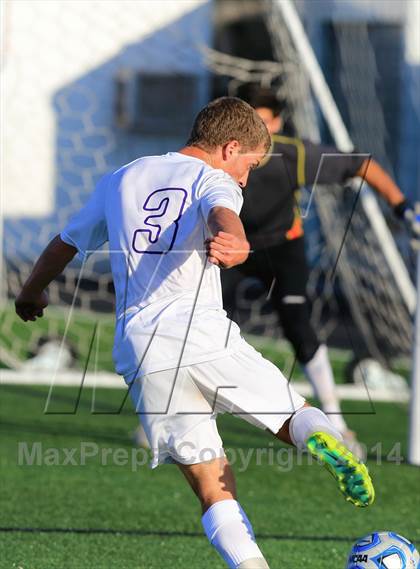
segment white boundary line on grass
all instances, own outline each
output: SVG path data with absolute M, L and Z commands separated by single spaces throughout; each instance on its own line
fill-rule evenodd
M 337 385 L 336 389 L 338 396 L 342 399 L 360 401 L 369 401 L 369 397 L 372 401 L 379 402 L 408 403 L 410 394 L 381 389 L 376 390 L 370 389 L 369 396 L 365 386 L 347 384 L 345 385 Z M 35 385 L 50 386 L 51 382 L 51 378 L 49 373 L 45 371 L 23 370 L 18 371 L 8 370 L 1 370 L 0 375 L 0 386 L 9 384 L 18 385 Z M 87 373 L 83 383 L 84 387 L 92 388 L 96 387 L 101 388 L 125 388 L 124 380 L 119 376 L 115 374 L 107 372 L 101 372 L 99 373 Z M 71 387 L 80 386 L 82 378 L 82 371 L 57 372 L 55 379 L 55 386 L 67 386 Z M 305 397 L 312 396 L 313 392 L 309 383 L 303 382 L 292 382 L 293 388 L 299 393 Z

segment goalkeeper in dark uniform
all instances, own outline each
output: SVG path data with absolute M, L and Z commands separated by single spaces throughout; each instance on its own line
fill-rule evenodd
M 303 224 L 300 216 L 296 193 L 302 187 L 316 184 L 332 184 L 343 183 L 351 177 L 361 177 L 389 203 L 399 217 L 409 217 L 412 213 L 412 207 L 390 176 L 373 160 L 362 156 L 342 154 L 335 148 L 279 134 L 283 126 L 281 116 L 284 106 L 270 90 L 251 87 L 244 98 L 255 108 L 266 124 L 272 137 L 271 157 L 266 158 L 257 170 L 252 173 L 244 192 L 244 204 L 240 215 L 253 252 L 245 263 L 237 268 L 243 275 L 259 278 L 271 292 L 270 300 L 277 313 L 285 335 L 292 345 L 295 353 L 323 408 L 335 426 L 341 431 L 346 442 L 353 445 L 354 451 L 357 444 L 354 433 L 349 430 L 341 414 L 332 371 L 326 346 L 320 342 L 311 322 L 306 290 L 309 272 L 305 254 Z M 320 170 L 321 157 L 325 153 L 338 155 L 324 159 Z

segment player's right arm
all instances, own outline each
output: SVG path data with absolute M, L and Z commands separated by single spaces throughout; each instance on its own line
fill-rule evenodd
M 15 302 L 16 312 L 21 319 L 25 321 L 35 321 L 37 317 L 42 317 L 44 308 L 48 306 L 48 297 L 45 290 L 48 286 L 64 269 L 77 253 L 77 249 L 66 243 L 57 235 L 48 245 L 43 252 L 34 266 L 30 275 L 24 284 L 20 293 Z
M 206 252 L 209 262 L 225 269 L 231 268 L 244 262 L 248 257 L 250 248 L 242 222 L 238 216 L 243 203 L 242 193 L 237 183 L 233 181 L 231 177 L 219 170 L 213 170 L 202 178 L 202 182 L 197 194 L 200 200 L 200 206 L 210 237 L 205 240 Z
M 217 206 L 210 210 L 207 221 L 210 230 L 213 236 L 205 241 L 207 255 L 210 262 L 224 269 L 228 269 L 245 262 L 249 254 L 250 247 L 246 237 L 243 225 L 238 215 L 231 209 L 225 207 Z

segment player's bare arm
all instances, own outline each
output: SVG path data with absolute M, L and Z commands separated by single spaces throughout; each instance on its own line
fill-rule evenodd
M 387 172 L 373 159 L 366 159 L 358 170 L 357 175 L 362 178 L 386 200 L 393 207 L 394 207 L 403 202 L 405 198 L 403 194 L 397 185 Z
M 205 244 L 209 262 L 210 262 L 222 268 L 227 269 L 245 262 L 249 254 L 250 247 L 246 237 L 242 223 L 238 215 L 232 209 L 221 207 L 215 207 L 210 212 L 208 218 L 208 225 L 213 235 L 210 239 L 206 240 Z
M 419 217 L 412 202 L 406 198 L 397 185 L 387 172 L 373 159 L 365 160 L 356 175 L 361 177 L 385 199 L 393 208 L 396 215 L 406 223 L 409 232 L 416 243 L 418 242 L 420 235 L 420 226 Z
M 62 273 L 67 264 L 71 261 L 77 252 L 76 248 L 62 241 L 58 234 L 47 246 L 35 264 L 30 275 L 24 284 L 20 293 L 15 302 L 16 312 L 21 319 L 25 321 L 35 321 L 37 317 L 42 317 L 44 308 L 48 306 L 48 297 L 45 290 L 52 280 Z

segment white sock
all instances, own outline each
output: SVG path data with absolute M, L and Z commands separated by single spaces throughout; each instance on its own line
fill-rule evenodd
M 303 366 L 304 372 L 311 384 L 324 412 L 327 414 L 331 422 L 341 433 L 345 432 L 348 428 L 341 413 L 340 403 L 337 396 L 335 383 L 326 345 L 320 345 L 312 359 Z
M 260 550 L 255 540 L 255 536 L 251 525 L 245 513 L 238 502 L 234 500 L 222 500 L 212 505 L 205 513 L 202 518 L 202 523 L 206 534 L 210 542 L 221 555 L 230 568 L 246 568 L 247 564 L 245 562 L 253 560 L 255 569 L 269 569 Z
M 253 558 L 245 561 L 238 565 L 237 569 L 269 569 L 267 563 L 264 558 Z
M 322 432 L 329 433 L 337 439 L 342 440 L 341 434 L 332 424 L 324 413 L 319 409 L 315 407 L 305 407 L 307 406 L 301 408 L 292 416 L 289 429 L 290 437 L 297 448 L 306 448 L 306 441 L 314 432 Z

